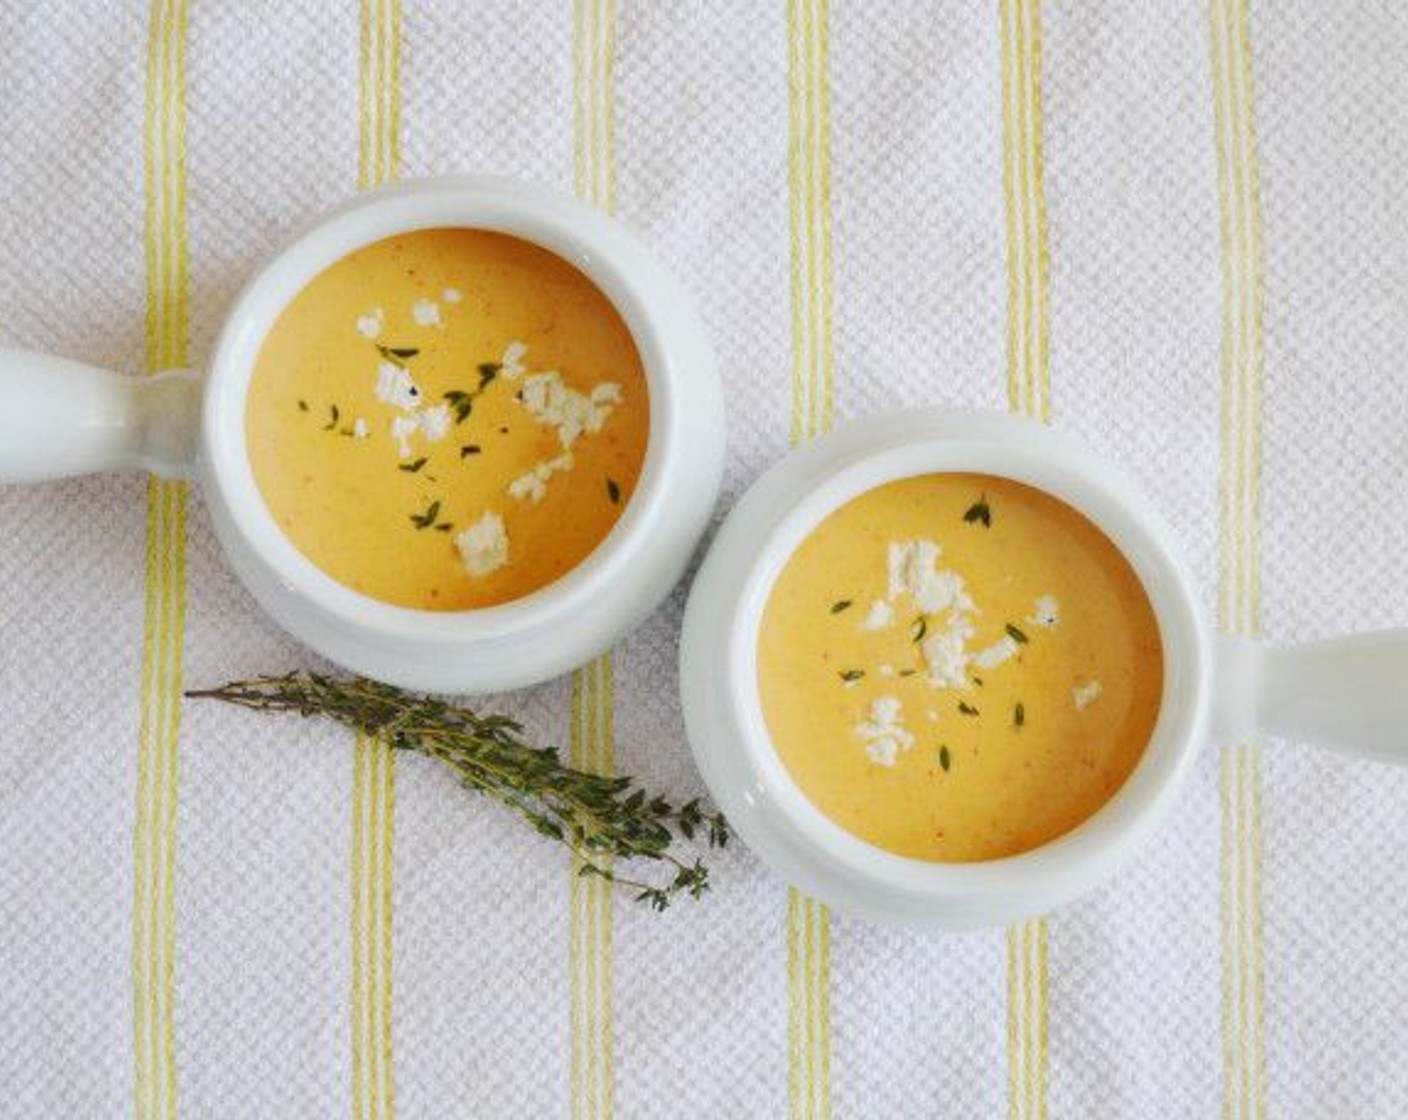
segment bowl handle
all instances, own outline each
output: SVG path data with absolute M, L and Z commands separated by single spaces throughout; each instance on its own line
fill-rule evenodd
M 144 469 L 168 477 L 190 477 L 199 425 L 200 383 L 197 376 L 187 371 L 172 371 L 149 377 L 126 376 L 67 359 L 28 351 L 0 348 L 0 483 L 33 482 L 101 471 Z
M 1294 645 L 1272 646 L 1237 638 L 1219 638 L 1216 731 L 1222 743 L 1254 731 L 1318 745 L 1355 757 L 1408 765 L 1408 629 L 1389 629 Z

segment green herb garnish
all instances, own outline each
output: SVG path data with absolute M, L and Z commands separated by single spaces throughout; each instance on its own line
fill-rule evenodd
M 941 745 L 939 752 L 939 763 L 943 771 L 948 772 L 951 768 L 951 755 L 947 745 Z
M 422 457 L 412 462 L 398 465 L 398 470 L 409 473 L 415 473 L 420 471 L 428 462 L 428 458 Z
M 417 356 L 420 351 L 416 348 L 403 348 L 389 347 L 378 344 L 376 349 L 386 358 L 399 365 L 404 360 Z
M 459 454 L 461 459 L 471 455 L 479 454 L 481 450 L 480 446 L 475 444 L 469 444 L 461 446 Z
M 305 412 L 309 411 L 309 407 L 305 399 L 298 399 L 297 404 L 299 410 Z
M 859 680 L 865 676 L 864 670 L 856 669 L 848 669 L 838 672 L 841 680 L 848 683 Z
M 928 632 L 927 619 L 922 615 L 917 617 L 911 627 L 911 642 L 918 643 L 922 642 Z
M 619 486 L 615 480 L 608 478 L 606 481 L 606 488 L 609 501 L 613 504 L 619 504 L 621 495 Z
M 958 711 L 963 714 L 969 716 L 977 716 L 980 714 L 978 709 L 960 700 L 958 707 Z
M 461 390 L 453 390 L 442 394 L 445 400 L 454 411 L 456 423 L 462 423 L 471 415 L 473 407 L 473 395 Z
M 711 847 L 724 848 L 730 833 L 723 814 L 706 812 L 695 799 L 677 807 L 661 795 L 651 795 L 631 778 L 590 773 L 564 765 L 557 750 L 530 746 L 521 739 L 522 725 L 507 716 L 480 714 L 440 699 L 416 695 L 377 682 L 300 672 L 233 682 L 220 688 L 187 692 L 186 697 L 215 699 L 254 710 L 327 718 L 382 741 L 394 750 L 419 753 L 442 763 L 470 790 L 485 794 L 519 815 L 538 833 L 562 844 L 578 859 L 578 875 L 600 877 L 632 892 L 635 899 L 661 911 L 682 894 L 698 900 L 708 888 L 708 870 L 701 860 L 681 856 L 677 845 L 698 835 Z M 629 878 L 615 872 L 611 861 L 646 861 L 664 869 L 667 877 L 658 883 Z
M 330 418 L 327 424 L 324 425 L 323 430 L 328 431 L 335 430 L 338 424 L 340 417 L 340 410 L 335 403 L 330 406 Z
M 1007 634 L 1015 641 L 1020 644 L 1027 644 L 1029 640 L 1028 636 L 1020 629 L 1009 622 L 1005 628 Z
M 440 500 L 434 500 L 424 513 L 408 515 L 416 528 L 422 530 L 434 526 L 439 516 L 441 505 Z
M 1015 705 L 1013 720 L 1015 727 L 1020 728 L 1024 726 L 1025 722 L 1025 712 L 1024 705 L 1020 702 Z
M 963 516 L 964 521 L 971 524 L 980 522 L 987 528 L 991 527 L 992 519 L 991 510 L 985 495 L 981 495 L 979 500 L 969 507 Z
M 477 368 L 479 379 L 479 391 L 481 392 L 496 379 L 502 368 L 499 363 L 488 362 L 479 364 Z
M 835 600 L 831 605 L 830 610 L 831 615 L 836 615 L 843 612 L 852 606 L 854 601 L 850 599 Z
M 899 670 L 897 675 L 900 677 L 909 677 L 916 674 L 917 670 L 909 668 Z

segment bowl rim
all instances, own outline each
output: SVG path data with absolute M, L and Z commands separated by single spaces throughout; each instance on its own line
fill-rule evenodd
M 1206 719 L 1209 697 L 1210 638 L 1169 529 L 1136 487 L 1107 461 L 1059 432 L 1009 414 L 947 409 L 877 415 L 838 430 L 787 456 L 749 490 L 721 531 L 690 596 L 682 642 L 682 687 L 691 745 L 707 784 L 745 842 L 789 881 L 841 909 L 886 921 L 960 928 L 1004 922 L 1048 910 L 1107 879 L 1136 850 L 1166 812 L 1188 769 Z M 935 472 L 974 472 L 1005 477 L 1036 487 L 1074 507 L 1108 535 L 1133 566 L 1154 609 L 1164 653 L 1164 689 L 1151 741 L 1123 785 L 1096 813 L 1072 830 L 1025 853 L 980 863 L 946 864 L 900 856 L 866 842 L 829 819 L 798 787 L 773 747 L 763 718 L 757 679 L 757 635 L 769 592 L 795 547 L 830 512 L 868 490 L 895 479 Z
M 593 607 L 649 550 L 666 516 L 670 492 L 679 482 L 676 450 L 684 433 L 686 346 L 661 327 L 670 320 L 674 287 L 643 246 L 623 226 L 598 211 L 546 188 L 498 177 L 448 176 L 402 182 L 366 193 L 322 215 L 293 238 L 250 279 L 230 309 L 214 349 L 202 407 L 201 476 L 217 493 L 241 542 L 268 564 L 286 589 L 371 638 L 486 649 L 542 633 Z M 264 338 L 286 306 L 318 274 L 353 251 L 396 234 L 445 227 L 482 229 L 518 237 L 550 251 L 582 271 L 616 307 L 638 348 L 649 395 L 649 433 L 636 488 L 610 531 L 579 564 L 551 583 L 500 605 L 456 611 L 432 611 L 394 605 L 354 590 L 320 569 L 280 530 L 256 483 L 245 442 L 245 397 Z

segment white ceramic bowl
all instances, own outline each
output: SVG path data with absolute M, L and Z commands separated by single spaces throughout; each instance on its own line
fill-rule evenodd
M 509 689 L 551 678 L 588 660 L 642 620 L 677 582 L 715 504 L 724 457 L 723 405 L 715 364 L 702 324 L 683 289 L 620 223 L 564 196 L 504 179 L 446 178 L 410 182 L 360 197 L 322 218 L 296 238 L 253 278 L 231 308 L 204 378 L 183 374 L 137 380 L 30 352 L 0 351 L 0 481 L 29 481 L 89 471 L 137 467 L 200 479 L 217 534 L 233 567 L 271 617 L 324 656 L 358 673 L 417 689 L 462 692 Z M 620 311 L 640 351 L 650 396 L 650 432 L 639 484 L 611 533 L 582 563 L 551 585 L 501 606 L 456 612 L 418 611 L 373 600 L 335 581 L 305 557 L 279 529 L 259 493 L 245 448 L 245 398 L 256 357 L 270 328 L 295 295 L 325 268 L 360 247 L 395 234 L 435 227 L 467 227 L 508 233 L 549 249 L 588 275 Z
M 681 646 L 681 683 L 688 735 L 704 779 L 743 840 L 785 880 L 841 909 L 882 921 L 953 929 L 996 924 L 1043 912 L 1088 891 L 1114 874 L 1165 817 L 1212 722 L 1227 737 L 1255 725 L 1276 733 L 1300 733 L 1352 752 L 1408 760 L 1408 704 L 1401 697 L 1408 661 L 1408 631 L 1393 631 L 1280 651 L 1212 638 L 1169 529 L 1122 472 L 1071 439 L 1031 422 L 1003 414 L 939 410 L 878 416 L 847 427 L 795 451 L 755 484 L 725 521 L 699 574 L 688 603 Z M 828 819 L 801 792 L 771 744 L 759 698 L 756 638 L 772 586 L 796 547 L 828 514 L 860 494 L 888 481 L 929 472 L 976 472 L 1006 477 L 1044 490 L 1071 505 L 1100 527 L 1128 558 L 1148 593 L 1162 636 L 1165 676 L 1161 708 L 1150 742 L 1130 778 L 1100 810 L 1073 831 L 1018 856 L 978 863 L 944 864 L 902 857 L 872 846 Z M 1399 673 L 1399 699 L 1370 700 L 1375 720 L 1361 721 L 1363 686 L 1384 687 Z

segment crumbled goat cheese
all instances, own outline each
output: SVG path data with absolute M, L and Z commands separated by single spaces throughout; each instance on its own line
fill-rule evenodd
M 535 504 L 541 501 L 546 494 L 547 483 L 552 474 L 568 471 L 573 465 L 573 458 L 570 452 L 564 452 L 553 459 L 536 464 L 531 470 L 511 482 L 508 488 L 509 495 L 519 500 L 527 500 Z
M 503 567 L 508 561 L 508 540 L 502 518 L 495 512 L 487 511 L 480 519 L 456 536 L 455 542 L 465 568 L 472 576 L 483 576 Z
M 422 297 L 414 303 L 411 310 L 412 317 L 416 323 L 422 326 L 443 326 L 443 321 L 440 310 L 439 305 L 433 301 Z
M 1059 621 L 1059 604 L 1055 597 L 1050 595 L 1044 595 L 1037 599 L 1034 607 L 1033 614 L 1028 617 L 1027 621 L 1034 625 L 1045 628 L 1055 627 Z
M 419 429 L 419 422 L 415 416 L 397 416 L 391 421 L 390 430 L 391 437 L 397 444 L 399 457 L 406 458 L 411 455 L 412 450 L 409 440 Z
M 522 403 L 539 423 L 556 428 L 561 446 L 568 451 L 581 434 L 599 432 L 613 408 L 621 399 L 621 390 L 615 383 L 603 382 L 594 387 L 589 394 L 584 394 L 566 385 L 555 370 L 532 375 L 525 379 L 521 397 Z
M 384 317 L 382 309 L 378 307 L 356 319 L 356 331 L 367 339 L 376 339 L 382 333 Z
M 527 352 L 528 348 L 526 344 L 520 341 L 514 340 L 507 345 L 501 357 L 500 364 L 501 372 L 506 378 L 515 379 L 521 376 L 526 370 L 521 361 Z
M 381 361 L 378 366 L 378 375 L 375 391 L 376 397 L 383 402 L 407 411 L 415 410 L 421 404 L 421 392 L 408 371 L 397 364 L 387 361 Z
M 446 288 L 441 292 L 441 297 L 444 302 L 452 304 L 459 304 L 462 300 L 462 294 L 457 288 Z
M 867 719 L 855 726 L 854 733 L 864 742 L 867 755 L 876 764 L 893 767 L 899 752 L 910 750 L 914 743 L 914 736 L 906 729 L 901 721 L 901 702 L 893 696 L 880 696 L 872 702 Z
M 894 618 L 894 611 L 890 604 L 884 600 L 876 600 L 860 624 L 861 630 L 873 631 L 885 628 L 893 624 Z
M 364 439 L 368 437 L 369 433 L 369 429 L 365 419 L 359 416 L 355 419 L 353 427 L 353 434 L 355 439 Z
M 448 404 L 442 404 L 422 410 L 414 415 L 421 430 L 428 442 L 435 442 L 444 438 L 449 432 L 451 425 L 451 419 Z
M 987 670 L 995 668 L 1006 662 L 1020 650 L 1020 644 L 1009 634 L 1004 634 L 997 642 L 981 650 L 972 656 L 972 663 L 979 668 Z
M 908 594 L 921 613 L 932 614 L 948 610 L 976 612 L 975 604 L 966 592 L 963 579 L 956 572 L 938 569 L 937 562 L 942 549 L 933 541 L 920 539 L 908 542 L 891 542 L 888 552 L 888 599 L 893 604 L 901 595 Z
M 973 633 L 973 628 L 966 615 L 954 612 L 946 626 L 926 637 L 920 645 L 921 653 L 928 669 L 927 680 L 936 687 L 966 689 L 969 684 L 967 677 L 969 658 L 966 646 Z
M 1078 710 L 1083 710 L 1089 707 L 1101 695 L 1102 687 L 1099 681 L 1093 680 L 1086 684 L 1073 688 L 1072 693 L 1073 703 Z

